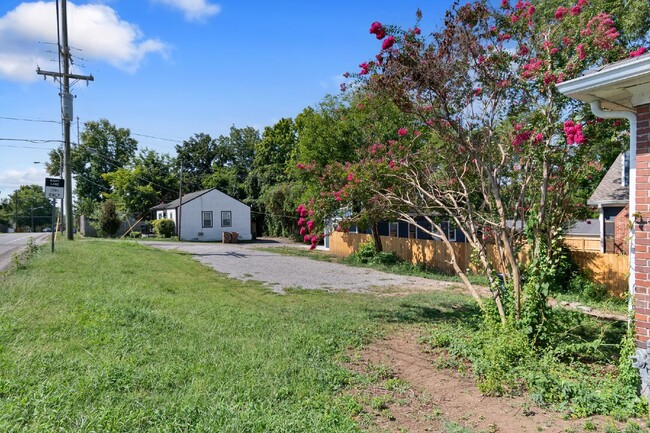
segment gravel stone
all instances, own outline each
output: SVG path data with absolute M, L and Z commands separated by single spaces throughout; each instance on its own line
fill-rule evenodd
M 219 272 L 240 280 L 252 280 L 261 282 L 275 292 L 282 294 L 289 288 L 314 289 L 332 291 L 347 291 L 359 293 L 369 292 L 378 288 L 388 288 L 400 290 L 413 291 L 448 290 L 458 285 L 453 283 L 408 276 L 401 276 L 374 270 L 315 260 L 305 257 L 289 256 L 256 249 L 269 246 L 269 242 L 238 244 L 178 242 L 142 242 L 149 246 L 166 250 L 177 250 L 189 253 L 195 259 Z M 283 245 L 281 242 L 273 245 Z

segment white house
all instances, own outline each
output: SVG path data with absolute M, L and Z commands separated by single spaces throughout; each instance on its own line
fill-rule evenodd
M 237 232 L 241 240 L 252 240 L 251 225 L 251 214 L 250 207 L 214 188 L 195 192 L 184 195 L 181 200 L 176 200 L 150 208 L 155 214 L 155 219 L 167 218 L 173 220 L 180 232 L 179 239 L 191 241 L 221 241 L 223 232 Z M 180 215 L 180 228 L 178 223 Z

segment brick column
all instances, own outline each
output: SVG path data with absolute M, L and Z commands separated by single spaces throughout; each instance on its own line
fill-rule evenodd
M 650 338 L 650 104 L 637 106 L 637 141 L 636 164 L 636 211 L 642 215 L 643 224 L 635 223 L 635 269 L 636 273 L 635 286 L 635 307 L 636 341 L 637 347 L 645 349 Z
M 628 239 L 630 231 L 629 228 L 629 206 L 627 206 L 614 218 L 614 253 L 627 255 L 629 252 L 629 246 Z

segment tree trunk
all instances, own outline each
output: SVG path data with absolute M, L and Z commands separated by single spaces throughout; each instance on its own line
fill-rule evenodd
M 383 251 L 383 248 L 381 239 L 378 228 L 378 224 L 377 222 L 373 222 L 371 227 L 371 231 L 374 244 L 374 248 L 376 253 L 379 253 Z

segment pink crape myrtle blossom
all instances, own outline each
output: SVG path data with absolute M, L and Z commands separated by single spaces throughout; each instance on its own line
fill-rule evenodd
M 389 36 L 384 40 L 382 44 L 382 48 L 383 50 L 387 50 L 391 48 L 394 44 L 395 43 L 395 39 L 393 36 Z
M 386 34 L 384 26 L 379 22 L 374 22 L 371 24 L 370 31 L 368 31 L 372 34 L 375 34 L 376 38 L 380 40 L 384 38 Z
M 647 50 L 647 48 L 645 47 L 640 47 L 636 50 L 632 51 L 629 53 L 629 57 L 637 57 L 643 55 Z
M 401 137 L 406 136 L 408 133 L 408 129 L 406 128 L 399 128 L 398 131 L 398 135 Z
M 555 13 L 555 17 L 557 20 L 561 20 L 564 16 L 568 14 L 571 11 L 566 7 L 561 7 L 563 6 L 559 7 L 558 7 Z
M 564 131 L 568 145 L 574 145 L 583 144 L 585 140 L 582 130 L 582 126 L 580 123 L 576 123 L 571 120 L 567 120 L 564 124 Z

